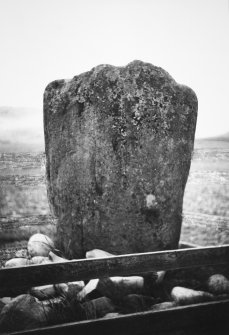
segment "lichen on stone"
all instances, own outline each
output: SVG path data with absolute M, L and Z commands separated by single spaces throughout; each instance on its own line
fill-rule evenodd
M 49 200 L 53 213 L 58 217 L 58 237 L 59 243 L 69 256 L 81 257 L 87 249 L 99 248 L 114 253 L 140 252 L 172 248 L 178 245 L 181 227 L 183 194 L 189 171 L 195 132 L 197 113 L 197 99 L 195 93 L 189 88 L 179 84 L 163 69 L 140 61 L 133 61 L 123 68 L 109 65 L 100 65 L 69 80 L 57 80 L 48 85 L 44 95 L 44 119 L 47 165 L 46 169 Z M 153 194 L 157 202 L 157 210 L 146 207 L 146 194 Z

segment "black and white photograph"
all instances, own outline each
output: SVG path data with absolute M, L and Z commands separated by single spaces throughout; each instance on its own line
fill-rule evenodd
M 0 0 L 0 334 L 68 335 L 167 335 L 229 335 L 229 0 Z

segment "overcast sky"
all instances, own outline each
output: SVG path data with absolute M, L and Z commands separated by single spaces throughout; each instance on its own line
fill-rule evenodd
M 162 67 L 170 73 L 177 82 L 188 85 L 196 92 L 199 102 L 199 111 L 197 127 L 197 137 L 210 136 L 229 132 L 229 5 L 228 0 L 0 0 L 0 106 L 14 106 L 37 107 L 42 110 L 43 91 L 49 82 L 56 79 L 70 78 L 95 66 L 104 63 L 116 65 L 125 65 L 136 58 Z

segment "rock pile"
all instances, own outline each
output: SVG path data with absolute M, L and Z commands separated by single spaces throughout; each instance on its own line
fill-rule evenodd
M 92 280 L 87 283 L 80 281 L 68 283 L 63 283 L 30 288 L 27 293 L 14 297 L 5 297 L 0 299 L 0 331 L 3 332 L 30 329 L 47 325 L 61 324 L 62 323 L 89 319 L 115 317 L 119 315 L 149 310 L 156 311 L 202 302 L 229 298 L 229 280 L 222 274 L 216 274 L 208 275 L 202 282 L 192 278 L 189 273 L 186 278 L 181 278 L 171 277 L 171 272 L 158 271 L 141 276 L 115 277 Z M 54 243 L 46 236 L 41 234 L 36 234 L 29 239 L 28 248 L 16 253 L 20 258 L 15 258 L 7 262 L 5 266 L 24 266 L 34 264 L 43 264 L 53 262 L 68 261 L 54 253 L 55 249 Z M 108 257 L 113 255 L 102 250 L 94 249 L 86 253 L 86 258 Z

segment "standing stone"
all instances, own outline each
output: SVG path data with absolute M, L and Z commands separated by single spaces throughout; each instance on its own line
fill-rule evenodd
M 49 200 L 53 214 L 58 217 L 57 232 L 58 247 L 62 249 L 68 257 L 84 257 L 86 251 L 95 248 L 118 254 L 150 251 L 177 248 L 181 230 L 183 194 L 189 171 L 194 139 L 197 115 L 197 99 L 195 93 L 189 88 L 179 84 L 163 69 L 140 61 L 133 61 L 125 67 L 117 67 L 109 65 L 101 65 L 70 80 L 57 80 L 49 84 L 44 92 L 44 115 L 47 183 Z

